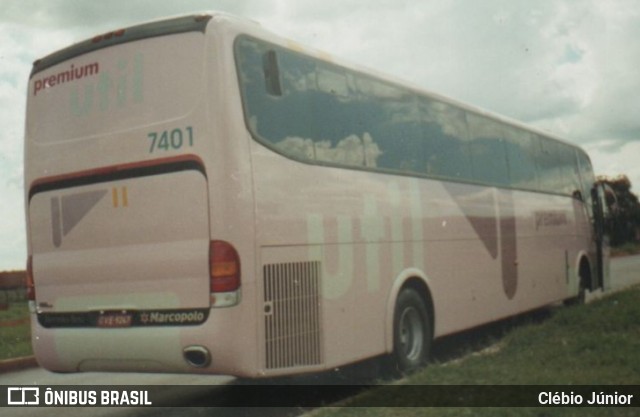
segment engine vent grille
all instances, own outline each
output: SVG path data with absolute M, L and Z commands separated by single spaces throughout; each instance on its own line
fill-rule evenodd
M 273 369 L 315 365 L 322 364 L 321 344 L 320 291 L 319 283 L 320 271 L 320 262 L 315 262 L 272 264 L 264 266 L 264 305 L 266 356 L 266 369 Z

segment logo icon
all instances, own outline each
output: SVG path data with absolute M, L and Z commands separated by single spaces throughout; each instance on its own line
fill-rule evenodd
M 7 387 L 7 393 L 8 405 L 39 405 L 39 387 Z

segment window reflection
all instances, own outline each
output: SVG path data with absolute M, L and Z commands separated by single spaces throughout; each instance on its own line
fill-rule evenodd
M 373 77 L 242 35 L 236 43 L 236 56 L 246 115 L 249 127 L 258 140 L 277 151 L 297 160 L 398 173 L 569 195 L 582 188 L 581 181 L 588 171 L 586 154 L 576 148 L 487 116 L 476 113 Z

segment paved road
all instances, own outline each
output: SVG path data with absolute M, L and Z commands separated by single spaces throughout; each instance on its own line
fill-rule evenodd
M 634 285 L 640 284 L 640 255 L 635 256 L 630 256 L 615 258 L 611 260 L 610 270 L 611 278 L 611 288 L 606 292 L 598 291 L 592 294 L 587 293 L 587 303 L 593 300 L 624 289 Z
M 201 390 L 200 398 L 224 394 L 224 386 L 235 380 L 228 377 L 162 374 L 110 373 L 54 374 L 39 368 L 22 371 L 0 374 L 0 385 L 143 385 L 197 385 L 197 390 Z M 612 290 L 617 291 L 640 283 L 640 256 L 634 256 L 614 259 L 611 264 Z M 69 417 L 80 416 L 152 416 L 158 413 L 159 409 L 93 408 L 89 409 L 77 408 L 66 408 L 63 413 Z M 279 415 L 298 415 L 300 410 L 290 409 L 271 409 L 217 409 L 215 415 L 245 415 L 250 416 Z M 11 408 L 2 410 L 2 416 L 7 417 L 13 416 L 28 417 L 42 417 L 51 415 L 51 409 L 43 408 Z M 169 409 L 161 409 L 162 415 L 182 415 L 186 411 L 191 415 L 206 415 L 205 410 L 197 408 L 192 408 L 187 410 Z M 592 294 L 589 299 L 597 298 L 601 294 Z M 194 391 L 189 391 L 191 399 Z
M 618 290 L 626 288 L 640 283 L 640 256 L 630 256 L 628 257 L 616 258 L 612 260 L 611 267 L 613 289 Z

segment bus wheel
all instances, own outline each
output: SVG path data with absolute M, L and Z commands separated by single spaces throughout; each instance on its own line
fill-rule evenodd
M 390 359 L 393 373 L 408 374 L 426 364 L 429 355 L 432 339 L 432 331 L 428 313 L 423 300 L 413 288 L 405 288 L 400 293 L 397 299 L 394 315 L 393 330 L 394 328 L 393 351 Z
M 591 279 L 590 276 L 590 268 L 588 263 L 584 260 L 580 263 L 579 278 L 579 285 L 578 294 L 574 297 L 568 300 L 566 300 L 564 304 L 567 306 L 576 305 L 581 305 L 586 303 L 586 294 L 589 283 Z

